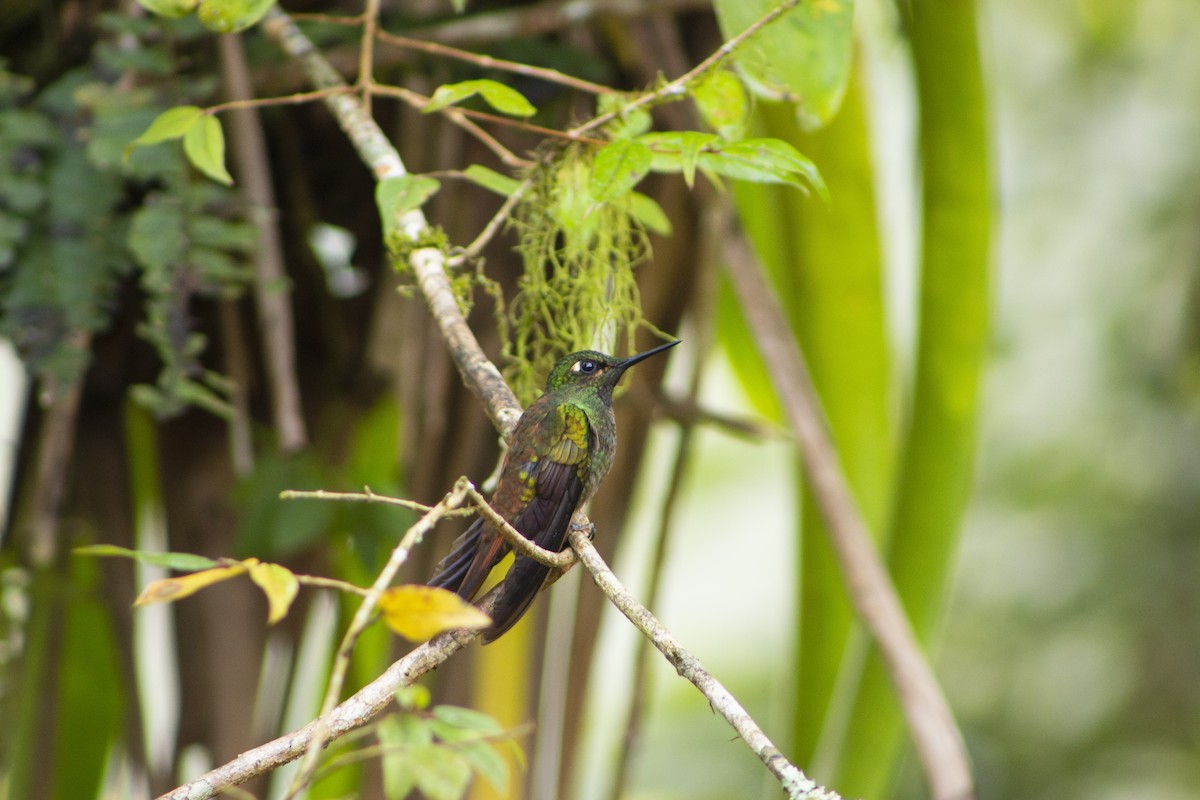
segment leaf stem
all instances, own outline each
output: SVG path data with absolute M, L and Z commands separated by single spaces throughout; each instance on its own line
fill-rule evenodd
M 229 110 L 254 108 L 268 106 L 299 104 L 326 99 L 332 95 L 350 93 L 354 92 L 353 87 L 342 86 L 340 87 L 330 87 L 317 90 L 295 93 L 288 95 L 265 98 L 246 98 L 226 101 L 204 108 L 204 114 L 215 114 Z
M 508 196 L 500 208 L 474 240 L 468 245 L 449 259 L 448 266 L 456 266 L 466 261 L 477 257 L 483 249 L 499 231 L 501 227 L 508 219 L 524 195 L 532 186 L 532 182 L 528 177 Z

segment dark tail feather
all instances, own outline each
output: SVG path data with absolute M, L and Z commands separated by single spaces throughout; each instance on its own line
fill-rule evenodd
M 530 558 L 518 556 L 509 570 L 491 612 L 493 624 L 481 634 L 484 645 L 490 643 L 509 630 L 526 612 L 541 589 L 549 572 L 549 568 Z
M 435 567 L 433 577 L 428 581 L 428 585 L 460 593 L 463 580 L 469 570 L 478 548 L 482 529 L 480 521 L 476 520 L 454 543 L 450 552 Z

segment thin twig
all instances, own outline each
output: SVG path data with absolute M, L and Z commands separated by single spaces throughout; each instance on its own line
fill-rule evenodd
M 406 531 L 400 541 L 393 549 L 387 563 L 376 578 L 356 611 L 337 651 L 320 713 L 300 767 L 296 773 L 286 797 L 291 800 L 308 785 L 316 768 L 319 754 L 330 734 L 330 728 L 327 722 L 337 703 L 349 666 L 352 649 L 362 631 L 370 624 L 379 600 L 394 578 L 400 567 L 407 559 L 409 553 L 447 512 L 460 506 L 467 495 L 468 480 L 460 479 L 450 493 Z
M 436 42 L 407 37 L 380 30 L 376 35 L 381 41 L 401 48 L 418 50 L 429 53 L 472 63 L 482 68 L 501 70 L 536 78 L 594 94 L 620 94 L 617 90 L 610 87 L 565 74 L 557 70 L 530 65 L 476 53 Z
M 464 108 L 456 108 L 458 112 L 468 116 L 532 134 L 536 134 L 549 138 L 582 143 L 601 148 L 609 143 L 605 140 L 583 135 L 584 131 L 578 129 L 566 131 L 533 124 L 525 121 L 474 109 Z
M 227 101 L 208 106 L 204 109 L 206 114 L 215 114 L 231 110 L 248 109 L 285 105 L 297 105 L 325 99 L 332 94 L 343 93 L 353 93 L 353 87 L 345 86 L 312 91 L 300 92 L 282 96 L 260 98 L 252 97 Z
M 298 582 L 304 585 L 320 588 L 328 588 L 365 597 L 369 595 L 369 590 L 341 580 L 318 576 L 299 574 L 294 574 Z
M 448 106 L 436 112 L 451 118 L 457 124 L 464 125 L 467 121 L 460 118 L 469 117 L 479 119 L 544 137 L 584 143 L 594 146 L 603 146 L 608 143 L 602 140 L 529 123 L 525 121 L 474 109 Z M 372 84 L 370 92 L 393 96 L 403 100 L 419 110 L 423 110 L 430 99 L 422 94 L 406 88 L 387 84 Z M 514 161 L 516 165 L 527 166 L 530 162 L 510 154 L 508 158 L 501 156 L 507 162 Z
M 287 490 L 281 491 L 279 496 L 281 500 L 302 499 L 329 500 L 337 501 L 377 503 L 400 506 L 423 514 L 431 511 L 432 507 L 418 502 L 400 498 L 395 498 L 376 494 L 367 487 L 363 492 L 338 492 L 323 490 Z
M 467 477 L 460 477 L 456 485 L 456 490 L 460 489 L 475 509 L 450 509 L 441 513 L 443 517 L 455 516 L 479 512 L 522 554 L 550 567 L 561 570 L 569 569 L 576 560 L 573 552 L 568 549 L 561 552 L 550 551 L 539 546 L 512 527 L 488 502 Z M 362 493 L 345 492 L 286 490 L 280 493 L 280 499 L 312 499 L 357 502 L 374 502 L 400 506 L 428 514 L 434 508 L 409 500 L 378 495 L 368 489 Z
M 501 532 L 509 543 L 523 555 L 531 558 L 544 565 L 563 571 L 569 569 L 576 561 L 575 554 L 569 549 L 557 553 L 544 549 L 513 528 L 485 499 L 470 482 L 463 478 L 459 481 L 465 481 L 466 493 L 480 512 L 493 526 Z
M 718 65 L 735 51 L 743 42 L 799 4 L 800 0 L 785 0 L 754 22 L 744 30 L 724 43 L 695 67 L 687 72 L 653 91 L 640 96 L 628 104 L 596 117 L 572 129 L 569 133 L 578 135 L 597 128 L 621 116 L 668 98 L 680 99 L 685 96 L 687 86 Z
M 849 489 L 802 354 L 776 298 L 763 275 L 742 232 L 733 230 L 731 212 L 726 222 L 727 269 L 786 415 L 798 439 L 804 470 L 824 518 L 855 610 L 879 647 L 898 698 L 927 782 L 935 800 L 967 800 L 974 797 L 973 781 L 963 740 L 948 704 L 918 642 L 898 596 Z
M 693 683 L 709 703 L 711 708 L 725 718 L 751 750 L 777 779 L 792 800 L 840 800 L 840 795 L 816 784 L 784 756 L 741 705 L 661 623 L 657 618 L 631 595 L 603 560 L 585 533 L 573 526 L 568 534 L 571 545 L 601 591 L 654 645 L 681 676 Z
M 508 196 L 502 205 L 472 242 L 449 259 L 448 266 L 455 266 L 477 257 L 508 220 L 518 204 L 533 184 L 532 180 L 527 178 Z
M 363 26 L 360 39 L 359 65 L 356 86 L 361 94 L 364 110 L 369 115 L 371 111 L 371 92 L 374 82 L 373 73 L 375 36 L 379 20 L 380 0 L 366 0 L 365 6 L 360 19 Z
M 470 119 L 463 109 L 452 107 L 445 107 L 439 113 L 469 133 L 482 143 L 508 166 L 519 168 L 528 167 L 532 162 L 518 156 Z M 404 87 L 384 84 L 373 84 L 371 93 L 399 98 L 418 110 L 423 109 L 429 100 L 428 96 Z

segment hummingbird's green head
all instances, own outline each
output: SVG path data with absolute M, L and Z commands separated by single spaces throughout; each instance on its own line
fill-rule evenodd
M 567 355 L 560 359 L 551 370 L 547 380 L 546 393 L 573 387 L 581 389 L 593 388 L 609 398 L 613 389 L 626 369 L 638 362 L 678 344 L 680 340 L 676 340 L 626 358 L 618 358 L 593 350 L 578 351 Z

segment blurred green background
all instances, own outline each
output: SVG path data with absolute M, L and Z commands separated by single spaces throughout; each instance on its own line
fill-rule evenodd
M 1186 1 L 1047 3 L 1008 0 L 981 4 L 980 29 L 997 165 L 993 334 L 988 355 L 975 486 L 963 531 L 935 660 L 963 726 L 984 798 L 1091 800 L 1196 798 L 1200 785 L 1200 316 L 1200 7 Z M 788 671 L 779 665 L 789 645 L 770 636 L 795 570 L 788 559 L 747 558 L 714 538 L 707 547 L 679 546 L 672 555 L 663 616 L 766 719 L 788 701 Z M 754 520 L 731 526 L 766 548 L 789 549 L 788 448 L 738 446 L 707 434 L 689 488 L 685 529 L 698 537 L 708 521 L 737 518 L 713 487 L 753 498 Z M 735 748 L 716 731 L 700 740 L 708 712 L 659 665 L 651 749 L 641 757 L 642 798 L 736 796 L 724 772 Z M 903 318 L 911 299 L 912 240 L 902 227 L 913 213 L 905 195 L 904 128 L 912 120 L 904 80 L 885 71 L 891 52 L 886 34 L 874 42 L 880 62 L 872 128 L 891 217 L 889 298 Z M 728 568 L 751 575 L 735 616 L 713 591 Z M 910 753 L 892 797 L 925 797 Z M 751 780 L 755 764 L 743 758 L 740 779 Z M 727 391 L 714 373 L 710 397 Z
M 854 54 L 842 106 L 823 129 L 800 131 L 795 108 L 757 101 L 753 132 L 789 139 L 818 165 L 832 189 L 829 205 L 784 188 L 735 185 L 732 197 L 809 361 L 858 500 L 888 558 L 964 730 L 983 800 L 1181 800 L 1200 796 L 1200 314 L 1200 8 L 1194 0 L 995 0 L 977 3 L 857 3 Z M 433 501 L 462 473 L 480 482 L 496 462 L 496 436 L 461 384 L 419 300 L 400 296 L 380 244 L 372 184 L 323 108 L 307 105 L 264 111 L 296 318 L 299 376 L 310 441 L 279 453 L 257 350 L 247 344 L 254 464 L 231 460 L 225 423 L 196 409 L 160 422 L 127 398 L 166 373 L 138 325 L 163 292 L 136 269 L 34 276 L 94 314 L 87 372 L 57 538 L 38 540 L 37 451 L 56 413 L 47 371 L 28 386 L 13 363 L 0 381 L 0 418 L 28 411 L 10 443 L 16 466 L 13 514 L 0 554 L 0 799 L 145 796 L 311 718 L 330 650 L 350 608 L 307 592 L 286 624 L 267 631 L 261 598 L 246 586 L 210 589 L 168 611 L 128 609 L 149 572 L 65 555 L 70 545 L 101 542 L 268 559 L 365 584 L 409 516 L 375 508 L 278 503 L 280 488 L 372 489 Z M 640 368 L 620 406 L 621 457 L 592 508 L 600 546 L 635 594 L 647 587 L 680 438 L 691 435 L 654 610 L 805 770 L 851 796 L 905 800 L 927 796 L 881 675 L 851 617 L 776 405 L 741 312 L 720 275 L 703 198 L 674 178 L 646 182 L 676 227 L 637 274 L 648 320 L 686 339 L 665 366 L 665 397 L 758 425 L 750 437 L 702 423 L 686 434 L 658 400 L 655 369 Z M 609 799 L 619 756 L 629 756 L 626 800 L 778 797 L 778 787 L 689 685 L 652 657 L 643 730 L 634 747 L 622 739 L 636 637 L 575 569 L 501 645 L 457 657 L 433 679 L 436 700 L 479 707 L 512 726 L 537 718 L 544 737 L 521 736 L 531 761 L 524 797 Z M 56 187 L 75 227 L 48 224 L 58 208 L 39 210 L 31 229 L 52 243 L 101 220 L 86 205 L 104 199 L 122 234 L 131 209 L 152 208 L 187 168 L 165 147 L 152 156 L 170 179 L 118 176 L 87 160 L 142 130 L 161 104 L 216 101 L 217 56 L 199 26 L 171 28 L 172 62 L 147 45 L 140 62 L 111 45 L 125 34 L 85 4 L 67 1 L 0 14 L 1 51 L 42 90 L 80 64 L 88 80 L 115 86 L 122 70 L 169 77 L 157 94 L 50 91 L 37 100 L 57 124 L 63 176 L 95 169 L 91 191 Z M 711 6 L 698 0 L 651 14 L 589 18 L 549 35 L 453 38 L 445 4 L 383 3 L 387 25 L 433 25 L 448 41 L 634 89 L 693 65 L 723 39 Z M 375 111 L 414 170 L 454 169 L 490 156 L 451 126 L 379 100 Z M 241 288 L 192 294 L 184 315 L 210 338 L 203 362 L 221 373 L 259 325 Z M 84 360 L 60 321 L 24 315 L 23 259 L 1 252 L 4 331 L 29 353 L 67 342 L 51 368 L 73 370 Z M 454 243 L 469 242 L 500 201 L 449 183 L 427 209 Z M 424 90 L 476 72 L 380 52 L 379 76 Z M 267 41 L 246 37 L 258 91 L 274 95 L 306 88 Z M 358 646 L 354 685 L 370 680 L 403 648 L 378 627 Z M 313 797 L 380 796 L 370 765 L 319 787 Z M 519 85 L 556 125 L 580 114 L 570 98 L 537 82 Z M 313 24 L 320 46 L 352 75 L 355 34 Z M 487 272 L 510 290 L 521 270 L 507 239 L 488 250 Z M 471 319 L 490 353 L 500 350 L 487 297 Z M 452 533 L 444 532 L 405 577 L 420 581 Z M 852 49 L 834 24 L 832 63 Z M 524 5 L 467 3 L 471 15 Z M 279 796 L 279 782 L 252 787 L 262 797 Z M 497 134 L 517 150 L 537 140 Z M 359 13 L 350 1 L 314 9 Z M 686 127 L 667 107 L 660 125 Z M 726 16 L 749 3 L 716 2 Z

